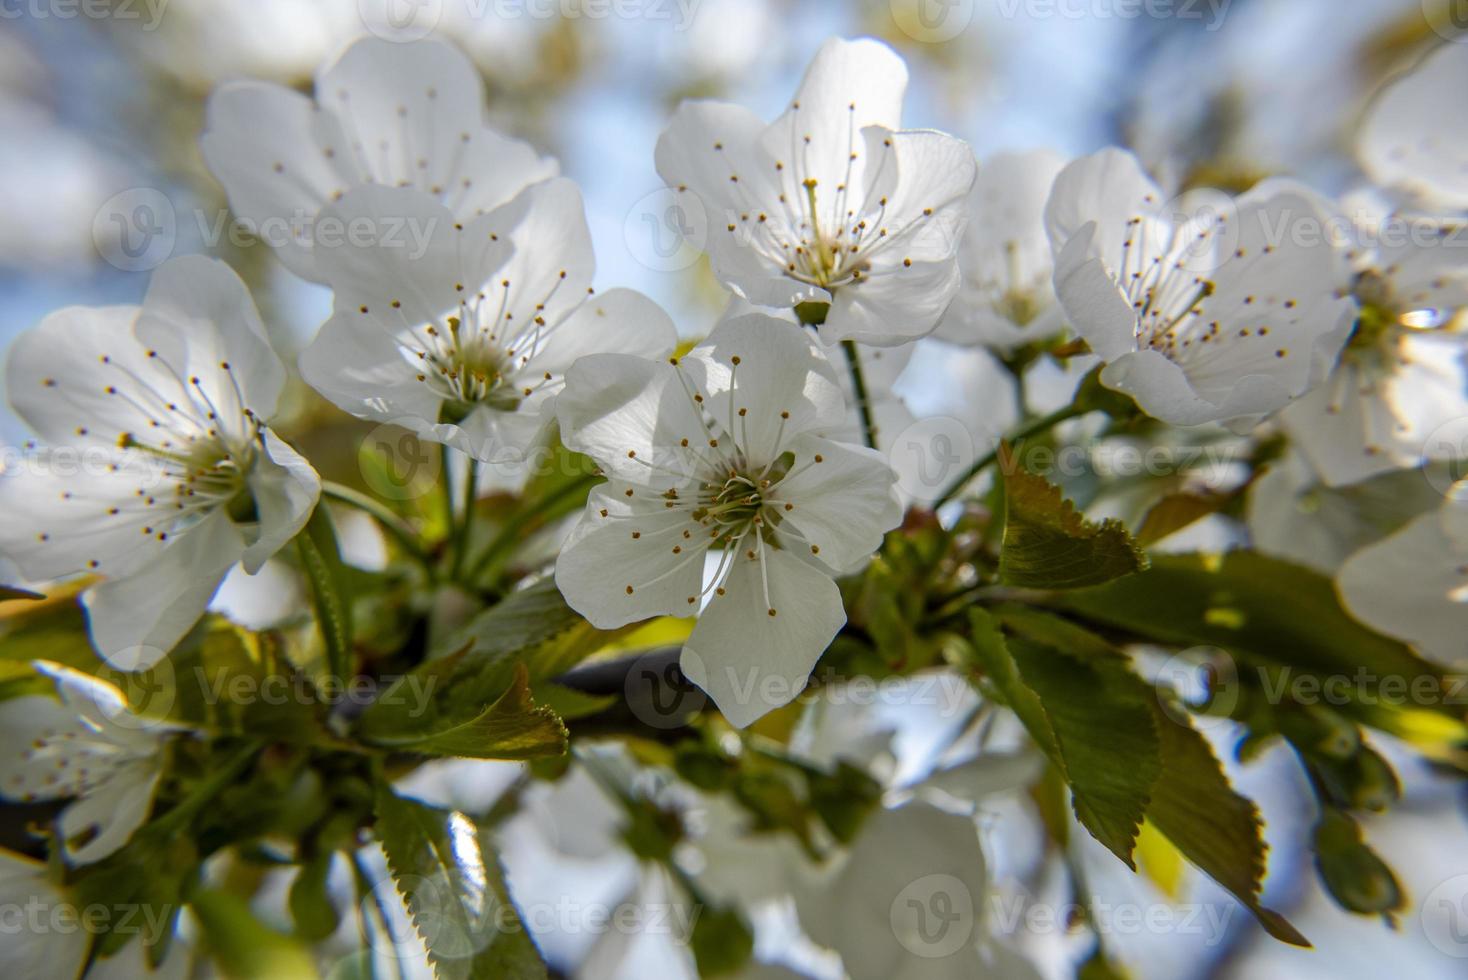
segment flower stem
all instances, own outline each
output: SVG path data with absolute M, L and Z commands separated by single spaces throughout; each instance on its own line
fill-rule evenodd
M 865 445 L 870 448 L 876 449 L 876 429 L 868 396 L 868 392 L 860 362 L 860 357 L 855 343 L 850 340 L 843 340 L 841 345 L 848 367 L 861 420 Z
M 416 560 L 426 563 L 429 559 L 428 553 L 418 535 L 408 522 L 381 502 L 352 488 L 329 481 L 322 481 L 322 495 L 358 509 L 371 516 Z
M 597 482 L 598 476 L 587 475 L 573 480 L 537 500 L 508 520 L 471 567 L 466 580 L 472 583 L 477 582 L 497 565 L 498 561 L 521 539 L 526 529 L 539 523 L 543 518 L 566 500 L 586 491 Z
M 193 789 L 187 797 L 172 809 L 150 825 L 150 832 L 163 834 L 174 832 L 187 823 L 233 781 L 255 759 L 263 744 L 260 740 L 251 740 L 231 757 L 213 769 L 207 777 Z
M 462 522 L 458 527 L 450 578 L 456 581 L 467 559 L 472 542 L 472 534 L 474 519 L 476 513 L 478 460 L 470 456 L 467 460 L 462 494 L 464 511 Z
M 1048 430 L 1061 422 L 1084 413 L 1084 410 L 1074 405 L 1068 405 L 1050 414 L 1041 417 L 1008 436 L 1010 442 L 1018 442 Z M 957 480 L 946 489 L 933 505 L 934 511 L 957 496 L 964 486 L 996 460 L 999 454 L 998 447 L 977 461 Z

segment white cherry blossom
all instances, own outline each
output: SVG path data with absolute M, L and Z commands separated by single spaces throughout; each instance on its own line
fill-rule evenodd
M 930 333 L 959 286 L 956 251 L 965 221 L 965 197 L 974 180 L 975 161 L 965 142 L 936 131 L 901 130 L 901 108 L 908 75 L 904 63 L 889 47 L 871 39 L 831 39 L 820 48 L 788 110 L 769 125 L 739 105 L 700 101 L 683 102 L 655 149 L 658 172 L 671 189 L 696 197 L 708 222 L 709 256 L 720 280 L 755 305 L 801 309 L 803 320 L 819 322 L 823 343 L 851 340 L 891 347 Z
M 1347 485 L 1390 470 L 1416 466 L 1449 448 L 1433 445 L 1429 437 L 1441 425 L 1468 415 L 1468 336 L 1463 333 L 1461 312 L 1468 303 L 1468 234 L 1442 227 L 1428 241 L 1405 237 L 1376 248 L 1351 252 L 1357 271 L 1351 288 L 1360 310 L 1354 329 L 1329 379 L 1280 413 L 1280 420 L 1327 486 Z
M 1390 82 L 1369 108 L 1357 134 L 1357 156 L 1364 170 L 1376 183 L 1401 193 L 1424 208 L 1457 213 L 1468 209 L 1468 103 L 1460 96 L 1468 82 L 1468 46 L 1450 42 L 1431 52 L 1415 69 Z
M 0 526 L 0 553 L 14 561 L 29 580 L 42 582 L 84 572 L 102 577 L 83 594 L 93 645 L 119 669 L 145 668 L 174 646 L 201 616 L 224 577 L 239 562 L 252 575 L 302 528 L 319 496 L 320 482 L 310 465 L 267 427 L 285 382 L 285 371 L 269 344 L 244 283 L 223 262 L 194 256 L 171 260 L 157 270 L 141 307 L 68 308 L 53 314 L 15 341 L 5 374 L 13 408 L 46 443 L 0 474 L 0 507 L 11 517 Z
M 1394 533 L 1356 552 L 1341 567 L 1335 581 L 1342 600 L 1353 616 L 1377 630 L 1413 644 L 1422 654 L 1454 670 L 1468 664 L 1468 485 L 1460 483 L 1440 507 L 1416 518 Z
M 202 147 L 207 165 L 225 189 L 235 215 L 252 225 L 293 272 L 312 281 L 323 281 L 314 249 L 318 216 L 325 205 L 358 185 L 413 187 L 433 196 L 462 221 L 504 205 L 528 184 L 556 175 L 556 161 L 541 157 L 527 143 L 501 135 L 484 124 L 484 82 L 472 63 L 455 47 L 436 40 L 399 42 L 363 37 L 317 75 L 314 100 L 285 86 L 244 80 L 220 86 L 210 98 Z
M 1243 432 L 1319 382 L 1343 343 L 1355 313 L 1354 303 L 1344 294 L 1345 268 L 1324 233 L 1327 219 L 1311 193 L 1286 181 L 1268 180 L 1236 199 L 1220 201 L 1213 197 L 1180 200 L 1175 210 L 1129 152 L 1109 148 L 1071 163 L 1058 175 L 1046 212 L 1047 231 L 1056 254 L 1055 289 L 1068 320 L 1106 365 L 1100 378 L 1106 386 L 1132 396 L 1150 416 L 1179 426 L 1221 421 Z
M 594 258 L 580 194 L 572 182 L 559 177 L 529 187 L 507 205 L 463 223 L 434 198 L 412 189 L 365 187 L 351 192 L 325 213 L 387 229 L 389 217 L 414 221 L 428 233 L 421 251 L 392 237 L 322 250 L 317 262 L 335 293 L 334 313 L 299 359 L 302 375 L 326 398 L 357 417 L 396 423 L 489 463 L 518 462 L 553 416 L 553 399 L 571 365 L 582 355 L 606 351 L 653 356 L 670 354 L 678 339 L 670 318 L 654 303 L 638 292 L 620 288 L 593 295 Z
M 43 695 L 25 695 L 0 702 L 0 729 L 7 750 L 0 754 L 0 794 L 12 801 L 73 800 L 57 817 L 57 836 L 67 862 L 76 865 L 94 863 L 118 851 L 147 819 L 162 770 L 164 742 L 179 730 L 134 714 L 118 688 L 89 674 L 54 663 L 39 660 L 33 665 L 54 682 L 61 700 Z
M 819 656 L 846 620 L 834 577 L 863 564 L 902 517 L 891 470 L 879 453 L 819 435 L 845 423 L 846 406 L 834 370 L 814 345 L 789 324 L 759 314 L 726 321 L 686 357 L 669 364 L 616 353 L 586 357 L 571 369 L 557 408 L 565 444 L 594 458 L 610 479 L 595 490 L 556 563 L 556 581 L 570 605 L 598 627 L 611 628 L 660 615 L 692 616 L 709 597 L 683 650 L 682 671 L 712 697 L 732 724 L 743 726 L 797 696 Z M 705 559 L 712 553 L 715 570 L 706 578 Z
M 1052 284 L 1053 260 L 1043 216 L 1054 180 L 1065 164 L 1064 158 L 1051 151 L 1039 150 L 1023 153 L 1000 153 L 981 163 L 969 198 L 967 228 L 958 252 L 963 284 L 937 326 L 935 337 L 964 346 L 984 345 L 1004 351 L 1052 336 L 1064 326 L 1064 318 L 1056 302 Z

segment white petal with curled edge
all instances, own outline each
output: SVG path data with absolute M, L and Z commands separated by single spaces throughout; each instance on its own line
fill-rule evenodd
M 188 381 L 196 376 L 210 403 L 219 410 L 223 424 L 236 423 L 230 412 L 242 404 L 263 421 L 273 415 L 287 376 L 284 366 L 270 345 L 248 287 L 224 261 L 192 255 L 170 259 L 154 272 L 135 329 L 137 339 Z
M 1275 379 L 1261 375 L 1249 375 L 1238 379 L 1218 403 L 1201 397 L 1190 384 L 1184 369 L 1157 351 L 1144 350 L 1127 354 L 1106 365 L 1099 378 L 1105 386 L 1132 396 L 1143 410 L 1156 419 L 1180 426 L 1200 425 L 1210 422 L 1227 422 L 1246 431 L 1264 417 L 1280 409 L 1290 401 L 1289 392 Z
M 1137 319 L 1136 312 L 1102 260 L 1095 255 L 1094 237 L 1101 232 L 1093 221 L 1068 239 L 1056 258 L 1054 288 L 1067 319 L 1094 352 L 1107 361 L 1114 360 L 1137 349 Z
M 847 620 L 835 582 L 819 568 L 786 552 L 766 547 L 762 559 L 735 555 L 722 594 L 710 601 L 684 646 L 680 664 L 684 674 L 711 697 L 732 726 L 743 728 L 772 710 L 790 702 L 803 690 L 817 661 Z
M 1164 202 L 1162 191 L 1143 171 L 1134 154 L 1110 147 L 1068 163 L 1056 177 L 1044 212 L 1045 227 L 1053 248 L 1058 251 L 1088 223 L 1094 222 L 1099 230 L 1091 245 L 1091 257 L 1101 258 L 1110 273 L 1121 275 L 1124 243 L 1129 242 L 1130 268 L 1141 269 L 1166 252 L 1171 242 L 1170 222 L 1160 213 Z
M 209 513 L 199 524 L 175 535 L 147 568 L 129 576 L 109 579 L 92 586 L 83 596 L 93 645 L 108 662 L 122 671 L 148 669 L 177 643 L 200 618 L 228 570 L 239 561 L 246 547 L 240 532 L 222 511 Z
M 890 241 L 880 244 L 881 257 L 888 265 L 908 257 L 915 263 L 953 259 L 969 223 L 966 199 L 975 182 L 977 167 L 971 148 L 965 141 L 938 131 L 914 130 L 894 133 L 889 135 L 899 178 L 882 213 L 883 226 L 889 229 Z
M 902 510 L 894 490 L 896 475 L 883 454 L 865 447 L 848 446 L 812 435 L 802 435 L 789 444 L 795 456 L 795 473 L 772 488 L 775 510 L 783 524 L 790 524 L 800 537 L 786 545 L 791 548 L 806 548 L 839 574 L 860 565 L 880 547 L 884 535 L 902 521 Z M 783 510 L 783 503 L 792 504 L 791 509 Z M 821 462 L 812 461 L 819 454 Z
M 705 406 L 755 467 L 770 463 L 785 441 L 802 432 L 835 428 L 843 423 L 846 413 L 845 400 L 833 366 L 800 328 L 788 322 L 757 313 L 722 321 L 682 362 L 707 400 Z
M 686 509 L 665 509 L 660 501 L 639 500 L 629 505 L 620 492 L 624 484 L 597 487 L 589 499 L 580 523 L 564 546 L 556 563 L 556 583 L 570 606 L 599 628 L 611 629 L 659 615 L 687 616 L 697 612 L 704 579 L 704 557 L 709 539 L 705 529 L 690 519 Z
M 248 477 L 259 520 L 259 536 L 246 548 L 241 560 L 247 573 L 254 574 L 304 527 L 319 499 L 321 488 L 320 478 L 308 461 L 267 428 L 264 433 L 264 454 Z

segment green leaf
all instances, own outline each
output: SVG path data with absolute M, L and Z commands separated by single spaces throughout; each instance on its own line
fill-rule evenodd
M 690 942 L 700 977 L 719 977 L 735 973 L 747 964 L 753 952 L 753 933 L 736 908 L 705 908 L 695 921 Z
M 1147 547 L 1226 507 L 1232 498 L 1226 494 L 1171 493 L 1158 500 L 1148 511 L 1134 535 L 1135 541 L 1139 546 Z
M 501 602 L 476 616 L 451 634 L 437 648 L 431 656 L 442 656 L 470 647 L 470 659 L 488 661 L 533 651 L 535 656 L 526 660 L 532 682 L 564 673 L 614 637 L 617 633 L 597 630 L 568 606 L 551 579 L 544 579 L 525 589 L 512 593 Z
M 1072 788 L 1074 808 L 1083 825 L 1129 864 L 1139 825 L 1139 812 L 1189 860 L 1237 897 L 1275 938 L 1296 945 L 1310 945 L 1286 920 L 1258 903 L 1267 849 L 1262 838 L 1262 822 L 1255 804 L 1235 792 L 1208 742 L 1192 727 L 1174 720 L 1164 708 L 1155 690 L 1132 671 L 1126 658 L 1102 639 L 1076 625 L 1031 608 L 1002 607 L 996 618 L 1017 635 L 1006 638 L 998 632 L 994 617 L 974 609 L 975 647 L 982 632 L 992 660 L 997 637 L 1011 654 L 1018 676 L 1037 697 L 1060 754 L 1051 757 Z M 1112 841 L 1125 842 L 1125 855 Z M 1033 734 L 1030 720 L 1019 714 Z
M 1379 687 L 1384 678 L 1409 690 L 1418 682 L 1449 690 L 1441 670 L 1418 656 L 1406 645 L 1376 633 L 1350 617 L 1342 607 L 1330 579 L 1314 571 L 1250 551 L 1231 551 L 1222 556 L 1166 555 L 1156 557 L 1149 570 L 1096 588 L 1066 593 L 1056 598 L 1056 603 L 1092 621 L 1128 631 L 1147 640 L 1173 646 L 1209 645 L 1227 650 L 1246 669 L 1290 668 L 1296 676 L 1360 679 L 1360 686 L 1348 685 L 1346 689 L 1362 695 L 1353 715 L 1369 724 L 1388 724 L 1394 698 Z M 1427 709 L 1457 718 L 1456 707 L 1440 702 Z
M 1024 637 L 1005 638 L 993 617 L 980 609 L 972 609 L 973 647 L 990 681 L 1071 786 L 1074 811 L 1081 824 L 1131 868 L 1136 869 L 1132 855 L 1153 784 L 1161 770 L 1160 751 L 1145 688 L 1139 693 L 1125 669 L 1104 669 Z
M 1006 450 L 1001 450 L 1005 519 L 998 577 L 1008 585 L 1048 589 L 1072 589 L 1095 585 L 1137 572 L 1146 566 L 1146 559 L 1121 523 L 1111 518 L 1098 525 L 1088 522 L 1062 494 L 1060 489 L 1043 478 L 1023 470 Z
M 46 596 L 31 591 L 10 586 L 0 585 L 0 602 L 15 600 L 43 600 Z
M 1148 820 L 1179 849 L 1185 857 L 1225 888 L 1256 915 L 1263 927 L 1275 938 L 1300 947 L 1310 943 L 1282 917 L 1259 904 L 1267 847 L 1262 838 L 1262 818 L 1253 802 L 1235 792 L 1208 742 L 1193 727 L 1174 720 L 1154 698 L 1153 711 L 1161 752 L 1162 772 L 1153 787 L 1147 811 Z
M 331 850 L 321 850 L 302 865 L 292 882 L 288 896 L 288 904 L 298 937 L 309 942 L 321 941 L 332 935 L 339 926 L 340 916 L 330 898 L 327 883 L 334 856 Z
M 191 907 L 201 927 L 204 941 L 214 964 L 230 980 L 307 980 L 320 977 L 308 949 L 294 940 L 270 929 L 256 918 L 245 899 L 223 891 L 206 889 L 198 891 L 191 899 Z
M 496 855 L 482 847 L 476 827 L 461 814 L 444 811 L 394 795 L 388 785 L 379 783 L 376 796 L 377 832 L 385 851 L 390 872 L 424 943 L 437 980 L 545 980 L 548 973 L 508 894 Z
M 393 732 L 369 722 L 357 730 L 364 740 L 380 747 L 422 754 L 487 759 L 525 759 L 565 753 L 568 734 L 560 718 L 548 707 L 534 704 L 530 692 L 527 669 L 523 663 L 515 665 L 513 678 L 508 689 L 481 712 L 461 721 L 438 718 L 421 718 L 404 730 Z
M 1364 840 L 1359 825 L 1345 812 L 1327 808 L 1322 813 L 1314 832 L 1314 846 L 1318 873 L 1332 896 L 1343 908 L 1355 913 L 1391 915 L 1404 907 L 1406 897 L 1392 870 Z
M 303 568 L 311 585 L 312 599 L 318 625 L 327 653 L 328 672 L 343 683 L 353 675 L 352 618 L 346 583 L 348 573 L 342 561 L 334 528 L 328 508 L 319 503 L 305 527 L 296 539 Z

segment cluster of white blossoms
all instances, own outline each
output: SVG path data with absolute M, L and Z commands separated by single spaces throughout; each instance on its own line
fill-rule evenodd
M 442 42 L 357 41 L 317 77 L 314 99 L 275 85 L 235 83 L 210 99 L 203 154 L 239 216 L 291 229 L 272 245 L 289 269 L 333 290 L 333 313 L 298 359 L 303 380 L 355 417 L 399 424 L 483 463 L 523 460 L 553 429 L 606 475 L 561 551 L 554 576 L 570 605 L 602 628 L 665 615 L 698 616 L 682 666 L 739 726 L 792 699 L 847 618 L 834 579 L 861 567 L 902 518 L 893 462 L 878 452 L 879 416 L 902 418 L 889 385 L 921 337 L 1006 354 L 1073 330 L 1071 351 L 1099 356 L 1101 382 L 1171 425 L 1223 423 L 1240 433 L 1277 414 L 1325 482 L 1339 483 L 1423 461 L 1423 432 L 1465 407 L 1457 316 L 1468 280 L 1446 247 L 1354 249 L 1296 232 L 1305 222 L 1329 227 L 1336 208 L 1298 183 L 1270 178 L 1237 198 L 1193 190 L 1170 199 L 1129 153 L 1112 148 L 1069 162 L 1047 152 L 998 156 L 980 166 L 962 139 L 901 126 L 907 69 L 891 48 L 870 39 L 824 43 L 785 112 L 770 124 L 735 104 L 684 102 L 655 146 L 656 169 L 677 194 L 693 195 L 710 221 L 709 260 L 741 308 L 683 358 L 670 317 L 636 291 L 593 291 L 594 257 L 580 193 L 552 160 L 486 126 L 481 79 L 467 59 Z M 45 442 L 34 464 L 0 478 L 0 503 L 25 519 L 5 523 L 0 548 L 33 581 L 92 574 L 85 598 L 95 647 L 117 667 L 147 667 L 190 630 L 236 563 L 252 574 L 303 527 L 321 491 L 315 472 L 267 426 L 286 380 L 242 283 L 218 262 L 179 258 L 160 268 L 142 307 L 60 311 L 19 340 L 9 360 L 11 402 Z M 1448 52 L 1390 91 L 1367 126 L 1367 168 L 1383 181 L 1460 206 L 1461 168 L 1410 132 L 1423 86 L 1462 71 L 1462 54 Z M 46 454 L 77 443 L 106 453 L 104 470 L 83 481 L 57 476 Z

